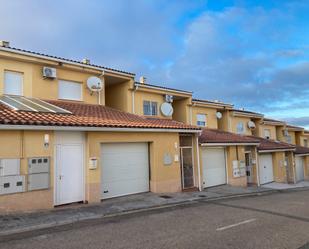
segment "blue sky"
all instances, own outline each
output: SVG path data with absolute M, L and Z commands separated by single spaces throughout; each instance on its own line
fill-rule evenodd
M 0 39 L 9 40 L 13 46 L 75 59 L 90 58 L 92 62 L 136 73 L 138 77 L 144 74 L 150 83 L 194 91 L 195 97 L 234 103 L 236 107 L 262 112 L 271 117 L 285 120 L 309 128 L 309 15 L 309 1 L 296 1 L 272 0 L 265 1 L 193 0 L 78 0 L 59 1 L 19 0 L 0 0 Z

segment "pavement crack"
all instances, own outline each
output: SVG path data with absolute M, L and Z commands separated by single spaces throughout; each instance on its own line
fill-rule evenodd
M 257 212 L 264 213 L 277 216 L 283 217 L 309 223 L 309 218 L 297 216 L 281 213 L 273 211 L 262 209 L 237 205 L 230 204 L 219 202 L 212 202 L 213 205 L 215 205 L 234 208 L 240 209 L 253 211 Z

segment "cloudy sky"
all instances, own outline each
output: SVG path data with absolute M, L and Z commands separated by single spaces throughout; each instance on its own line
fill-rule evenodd
M 195 97 L 234 103 L 236 107 L 265 113 L 270 117 L 282 119 L 309 128 L 309 15 L 309 1 L 295 0 L 286 1 L 282 0 L 220 0 L 66 0 L 60 1 L 54 0 L 0 0 L 0 39 L 9 40 L 12 46 L 79 60 L 89 58 L 95 63 L 136 73 L 138 77 L 144 74 L 150 83 L 194 91 Z

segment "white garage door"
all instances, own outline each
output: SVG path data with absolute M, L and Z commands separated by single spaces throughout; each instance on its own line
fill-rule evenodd
M 203 186 L 204 188 L 214 186 L 226 184 L 226 167 L 225 152 L 224 148 L 203 148 L 202 153 L 203 176 Z
M 296 180 L 297 182 L 305 180 L 304 179 L 304 158 L 302 157 L 297 156 L 295 157 L 296 163 Z
M 260 180 L 260 184 L 264 184 L 266 183 L 273 182 L 274 181 L 273 174 L 273 169 L 272 154 L 261 154 L 263 155 L 259 155 L 259 168 Z
M 101 149 L 101 195 L 103 199 L 143 192 L 149 192 L 149 168 L 148 147 L 148 143 L 116 143 L 114 144 L 102 144 Z

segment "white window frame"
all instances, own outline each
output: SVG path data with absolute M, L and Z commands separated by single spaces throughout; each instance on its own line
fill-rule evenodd
M 304 147 L 308 147 L 308 139 L 304 139 Z
M 271 138 L 271 130 L 269 129 L 264 129 L 264 138 L 269 139 Z M 265 133 L 269 132 L 268 133 L 268 134 Z
M 4 82 L 3 89 L 3 93 L 6 94 L 10 95 L 23 96 L 24 80 L 24 73 L 15 71 L 7 70 L 4 71 L 4 75 L 3 84 Z M 9 85 L 7 84 L 11 84 L 13 83 L 8 83 L 6 79 L 7 79 L 7 75 L 9 75 L 9 74 L 17 76 L 17 75 L 20 76 L 21 81 L 19 86 L 18 87 L 14 87 L 15 92 L 8 89 L 10 88 L 6 87 Z M 16 89 L 19 89 L 19 92 L 16 91 Z
M 196 115 L 196 120 L 197 120 L 196 122 L 197 126 L 203 127 L 207 127 L 207 115 L 205 114 L 200 114 L 202 113 Z
M 244 122 L 240 121 L 237 123 L 236 130 L 238 135 L 239 134 L 244 134 L 245 132 L 245 127 Z M 242 130 L 239 129 L 241 124 L 242 128 Z
M 148 116 L 157 116 L 158 114 L 158 102 L 154 101 L 144 100 L 143 103 L 143 115 Z M 148 105 L 149 103 L 149 113 L 145 113 L 145 107 L 146 103 Z
M 58 80 L 58 99 L 65 100 L 82 101 L 83 101 L 83 90 L 82 86 L 83 84 L 79 82 L 67 80 Z M 61 93 L 61 90 L 64 88 L 61 88 L 61 84 L 67 84 L 67 88 L 71 83 L 71 86 L 78 86 L 80 87 L 79 91 L 80 89 L 79 97 L 74 97 L 68 96 L 70 95 L 64 96 L 67 94 Z M 65 90 L 68 91 L 68 88 Z

